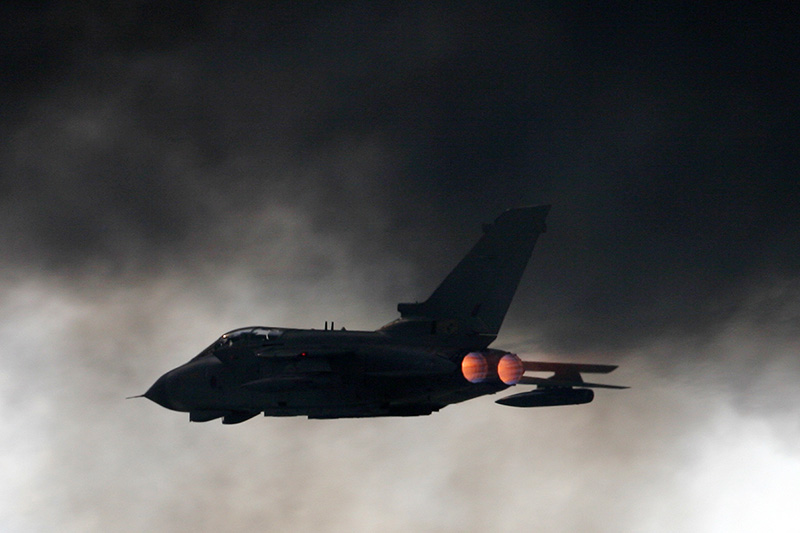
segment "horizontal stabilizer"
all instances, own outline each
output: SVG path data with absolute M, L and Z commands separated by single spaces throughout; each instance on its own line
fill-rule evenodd
M 543 387 L 578 387 L 597 388 L 620 389 L 627 389 L 630 387 L 605 384 L 592 383 L 575 380 L 565 380 L 550 378 L 540 378 L 527 376 L 523 376 L 517 384 L 526 385 L 535 385 Z
M 619 367 L 615 365 L 587 364 L 573 363 L 539 362 L 528 361 L 523 361 L 523 367 L 525 371 L 548 372 L 553 372 L 557 374 L 578 372 L 576 373 L 608 373 Z
M 539 387 L 562 388 L 581 387 L 594 388 L 625 389 L 629 387 L 594 383 L 584 382 L 580 373 L 608 373 L 616 369 L 617 365 L 543 362 L 523 361 L 523 367 L 525 371 L 538 372 L 553 372 L 553 376 L 546 378 L 523 376 L 517 384 L 530 385 L 535 385 Z

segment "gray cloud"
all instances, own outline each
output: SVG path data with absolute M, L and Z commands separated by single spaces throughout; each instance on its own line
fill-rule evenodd
M 601 393 L 591 406 L 527 411 L 502 408 L 486 399 L 448 408 L 432 417 L 402 420 L 326 421 L 259 419 L 233 429 L 216 424 L 191 425 L 149 403 L 121 399 L 204 346 L 226 320 L 238 324 L 254 314 L 286 322 L 292 313 L 280 316 L 292 300 L 253 303 L 248 309 L 216 308 L 216 295 L 194 290 L 183 280 L 161 280 L 137 287 L 108 288 L 100 299 L 58 288 L 59 281 L 44 281 L 14 290 L 3 308 L 4 333 L 14 341 L 3 387 L 3 415 L 9 426 L 2 442 L 13 489 L 4 499 L 3 522 L 20 530 L 93 530 L 111 526 L 122 531 L 147 529 L 183 530 L 272 528 L 362 530 L 385 527 L 391 530 L 527 530 L 533 525 L 549 531 L 692 530 L 698 527 L 742 529 L 762 522 L 782 531 L 794 520 L 791 502 L 800 468 L 796 447 L 798 393 L 785 377 L 798 375 L 796 337 L 765 336 L 747 322 L 733 325 L 695 352 L 695 360 L 678 362 L 665 372 L 663 365 L 683 347 L 666 341 L 631 354 L 614 379 L 635 386 L 630 391 Z M 758 513 L 742 504 L 752 499 L 752 482 L 759 482 Z M 730 509 L 742 509 L 733 524 Z M 767 351 L 770 359 L 757 361 Z
M 475 531 L 611 531 L 784 530 L 798 518 L 789 499 L 798 483 L 797 426 L 798 223 L 794 128 L 798 82 L 791 69 L 792 17 L 733 8 L 727 14 L 676 10 L 617 13 L 558 8 L 509 13 L 484 6 L 394 8 L 355 3 L 344 6 L 200 6 L 191 12 L 147 2 L 106 11 L 57 4 L 42 8 L 6 7 L 0 133 L 0 316 L 6 374 L 0 381 L 0 408 L 9 428 L 0 439 L 0 467 L 6 482 L 0 502 L 0 527 L 12 531 L 279 529 Z M 424 298 L 476 239 L 480 225 L 512 205 L 555 204 L 497 345 L 529 355 L 623 363 L 614 376 L 633 390 L 602 394 L 588 407 L 528 411 L 499 408 L 486 399 L 452 407 L 426 419 L 358 421 L 255 420 L 236 428 L 188 424 L 148 404 L 120 398 L 142 391 L 157 375 L 191 357 L 225 330 L 250 323 L 317 328 L 327 319 L 354 329 L 373 329 L 394 318 L 396 302 Z

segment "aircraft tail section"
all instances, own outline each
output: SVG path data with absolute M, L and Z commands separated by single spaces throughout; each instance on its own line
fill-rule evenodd
M 400 303 L 397 308 L 403 319 L 432 321 L 434 333 L 448 333 L 444 331 L 434 331 L 438 328 L 449 328 L 451 333 L 468 331 L 484 335 L 495 336 L 499 330 L 539 235 L 546 230 L 545 219 L 550 209 L 549 205 L 511 209 L 500 215 L 493 224 L 484 225 L 484 234 L 473 248 L 450 273 L 426 301 L 419 303 Z

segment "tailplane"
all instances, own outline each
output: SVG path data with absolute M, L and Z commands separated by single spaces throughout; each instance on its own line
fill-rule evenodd
M 499 330 L 539 235 L 546 230 L 545 219 L 550 209 L 549 205 L 511 209 L 500 215 L 493 224 L 484 225 L 484 234 L 473 248 L 450 273 L 426 301 L 419 303 L 400 303 L 397 308 L 403 319 L 415 321 L 430 321 L 432 334 L 476 334 L 495 337 Z

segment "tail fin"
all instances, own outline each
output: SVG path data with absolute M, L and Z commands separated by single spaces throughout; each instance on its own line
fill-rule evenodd
M 550 209 L 549 205 L 511 209 L 500 215 L 493 224 L 484 226 L 484 235 L 424 303 L 400 303 L 397 308 L 403 319 L 421 319 L 435 322 L 455 320 L 462 327 L 483 335 L 496 335 L 499 330 L 539 235 L 546 230 L 545 219 Z

